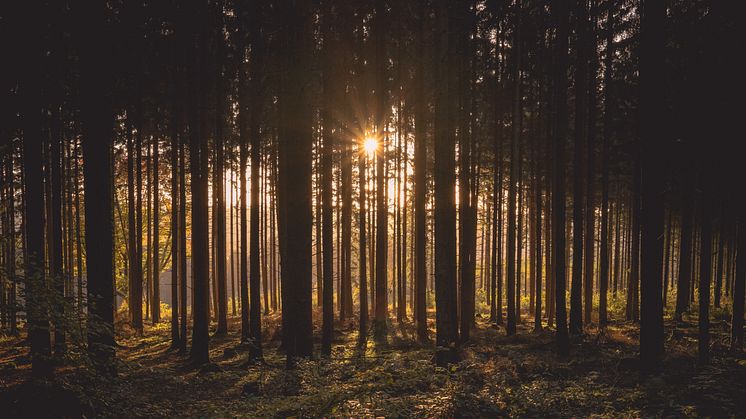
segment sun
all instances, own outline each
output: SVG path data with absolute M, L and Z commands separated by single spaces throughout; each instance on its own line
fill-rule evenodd
M 369 137 L 364 140 L 364 148 L 366 153 L 371 156 L 375 154 L 378 148 L 378 142 L 375 138 Z

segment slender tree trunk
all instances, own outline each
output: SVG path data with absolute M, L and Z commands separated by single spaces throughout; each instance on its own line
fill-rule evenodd
M 588 11 L 585 1 L 576 1 L 576 7 L 577 57 L 577 63 L 575 73 L 575 134 L 573 180 L 573 230 L 572 273 L 569 332 L 576 336 L 582 334 L 583 328 L 582 302 L 584 241 L 583 236 L 585 195 L 584 197 L 585 162 L 583 156 L 585 150 L 587 137 L 588 85 L 588 54 L 587 47 Z
M 55 291 L 55 304 L 52 308 L 52 318 L 54 326 L 54 354 L 56 358 L 61 360 L 67 350 L 65 324 L 65 303 L 65 282 L 63 268 L 63 226 L 62 219 L 63 213 L 62 196 L 61 143 L 62 139 L 61 126 L 62 122 L 59 109 L 52 109 L 51 117 L 50 148 L 50 170 L 51 203 L 50 208 L 51 212 L 48 216 L 47 221 L 50 227 L 51 236 L 47 238 L 50 242 L 50 253 L 49 257 L 50 271 Z
M 592 317 L 594 287 L 595 267 L 595 248 L 596 238 L 595 231 L 596 225 L 595 218 L 596 208 L 595 185 L 596 178 L 595 171 L 595 151 L 597 116 L 597 82 L 598 62 L 596 29 L 598 25 L 596 8 L 598 0 L 591 0 L 590 7 L 592 16 L 588 20 L 588 42 L 580 47 L 586 49 L 588 61 L 588 126 L 586 135 L 587 143 L 587 156 L 586 165 L 587 169 L 586 186 L 585 221 L 585 243 L 584 248 L 585 252 L 584 295 L 584 322 L 590 325 Z
M 178 284 L 180 272 L 179 257 L 181 251 L 179 242 L 180 230 L 186 227 L 180 224 L 179 215 L 179 158 L 180 138 L 179 110 L 175 102 L 172 111 L 174 114 L 172 118 L 171 145 L 171 224 L 172 234 L 171 241 L 172 253 L 171 262 L 172 266 L 171 273 L 171 330 L 172 348 L 177 349 L 181 340 L 179 326 L 180 307 L 179 300 L 179 291 Z
M 639 151 L 635 151 L 635 160 L 634 167 L 632 195 L 632 207 L 630 211 L 630 244 L 629 248 L 630 254 L 630 260 L 628 278 L 626 282 L 627 293 L 626 320 L 639 321 L 639 294 L 640 272 L 640 247 L 641 215 L 640 211 L 641 207 L 641 170 L 640 163 L 641 157 Z
M 128 255 L 129 273 L 128 271 L 129 297 L 128 302 L 130 321 L 133 328 L 137 331 L 141 331 L 142 315 L 141 311 L 138 312 L 138 306 L 137 302 L 141 300 L 141 291 L 138 295 L 137 251 L 136 213 L 135 180 L 135 156 L 134 143 L 130 127 L 127 134 L 127 173 L 128 179 L 127 183 L 128 191 L 128 245 L 129 243 Z
M 407 320 L 407 294 L 408 284 L 407 275 L 408 271 L 407 269 L 408 229 L 408 197 L 409 193 L 408 188 L 408 164 L 409 160 L 408 155 L 408 132 L 406 132 L 406 126 L 403 122 L 401 125 L 403 127 L 402 140 L 404 149 L 402 174 L 403 184 L 403 193 L 401 237 L 401 247 L 400 251 L 401 265 L 400 273 L 401 281 L 400 288 L 399 315 L 399 321 Z
M 179 145 L 179 203 L 178 207 L 179 213 L 179 244 L 178 248 L 179 252 L 179 266 L 178 270 L 179 276 L 179 293 L 180 337 L 179 350 L 184 353 L 187 348 L 187 288 L 187 283 L 188 279 L 187 272 L 187 250 L 186 245 L 187 241 L 186 237 L 187 225 L 187 210 L 186 205 L 187 199 L 186 176 L 186 160 L 185 155 L 186 141 L 180 138 Z
M 80 214 L 84 210 L 81 205 L 80 194 L 80 161 L 79 142 L 76 142 L 74 150 L 73 164 L 74 168 L 74 182 L 73 186 L 74 190 L 75 226 L 75 235 L 76 273 L 77 299 L 76 303 L 82 314 L 82 308 L 84 305 L 83 288 L 83 251 L 81 219 Z
M 744 322 L 744 299 L 746 276 L 746 245 L 746 218 L 744 218 L 744 209 L 742 206 L 739 210 L 739 221 L 737 229 L 736 252 L 736 269 L 733 288 L 733 302 L 731 338 L 731 351 L 738 351 L 743 348 L 744 334 L 743 328 Z
M 603 328 L 607 326 L 608 320 L 608 287 L 610 274 L 609 251 L 611 245 L 609 235 L 609 187 L 610 159 L 609 152 L 612 139 L 612 129 L 613 115 L 612 111 L 613 55 L 614 47 L 613 43 L 614 27 L 614 0 L 607 11 L 606 30 L 606 53 L 604 63 L 604 109 L 602 149 L 602 196 L 600 241 L 599 310 L 599 327 Z M 618 249 L 618 239 L 616 245 Z
M 146 140 L 146 152 L 145 157 L 146 175 L 145 179 L 146 183 L 146 200 L 145 204 L 146 210 L 145 222 L 146 228 L 146 235 L 145 242 L 147 247 L 147 251 L 144 263 L 146 271 L 145 280 L 146 282 L 144 290 L 145 298 L 145 320 L 150 319 L 152 297 L 151 293 L 153 281 L 152 256 L 152 245 L 153 241 L 152 226 L 152 182 L 153 178 L 152 173 L 152 151 L 150 141 Z
M 693 217 L 692 210 L 692 202 L 693 196 L 694 180 L 690 170 L 684 170 L 684 177 L 682 180 L 682 205 L 681 228 L 681 236 L 679 240 L 679 268 L 677 280 L 677 294 L 674 318 L 681 322 L 683 314 L 689 310 L 690 294 L 690 287 L 693 283 L 692 278 L 692 254 L 693 234 L 692 221 Z
M 230 197 L 231 195 L 229 214 L 229 244 L 230 276 L 231 300 L 231 307 L 232 315 L 236 316 L 237 312 L 236 297 L 236 265 L 235 261 L 236 257 L 235 248 L 235 238 L 236 220 L 234 214 L 237 213 L 235 202 L 237 195 L 235 177 L 234 178 L 235 168 L 231 162 L 230 175 Z M 232 154 L 234 152 L 235 148 L 231 145 Z
M 316 286 L 316 304 L 319 308 L 323 306 L 323 281 L 322 240 L 322 186 L 320 181 L 314 182 L 315 212 L 314 222 L 315 256 Z M 315 146 L 316 150 L 313 170 L 320 178 L 321 168 L 321 138 L 317 138 Z
M 209 263 L 208 179 L 209 175 L 208 162 L 209 157 L 206 126 L 207 86 L 206 68 L 207 42 L 206 24 L 208 13 L 206 0 L 195 5 L 192 16 L 193 40 L 196 50 L 190 66 L 190 84 L 195 87 L 190 93 L 189 103 L 190 137 L 190 156 L 192 207 L 192 294 L 193 305 L 192 310 L 193 326 L 190 359 L 197 364 L 203 364 L 209 362 Z
M 160 191 L 159 187 L 160 183 L 159 154 L 160 154 L 159 145 L 159 139 L 154 136 L 153 155 L 153 232 L 152 257 L 152 284 L 151 311 L 152 321 L 154 325 L 160 322 L 160 273 L 161 269 L 159 256 L 160 248 Z
M 466 67 L 469 63 L 471 50 L 469 42 L 471 20 L 468 2 L 454 3 L 454 14 L 458 23 L 454 25 L 455 40 L 460 56 L 455 54 L 449 56 L 459 62 L 454 68 L 463 76 L 457 79 L 457 100 L 459 167 L 459 212 L 458 219 L 459 241 L 459 276 L 461 280 L 460 295 L 460 337 L 463 342 L 469 340 L 470 332 L 474 322 L 475 307 L 474 300 L 476 277 L 476 247 L 477 241 L 476 210 L 473 197 L 472 157 L 473 152 L 471 135 L 469 131 L 470 119 L 468 104 L 470 80 L 473 76 Z
M 415 319 L 417 326 L 417 335 L 420 342 L 428 341 L 426 290 L 427 292 L 427 257 L 426 253 L 427 243 L 427 226 L 425 205 L 427 197 L 427 181 L 426 177 L 427 167 L 427 104 L 424 91 L 425 75 L 424 31 L 426 26 L 427 10 L 423 2 L 418 5 L 418 27 L 416 38 L 419 52 L 416 67 L 415 92 L 415 128 L 414 173 L 414 213 L 415 235 L 414 239 L 415 255 L 414 261 L 415 269 L 414 281 L 415 293 Z M 365 249 L 362 243 L 360 249 Z M 365 188 L 361 187 L 361 192 Z
M 557 26 L 557 33 L 555 49 L 555 57 L 554 86 L 556 93 L 556 100 L 555 137 L 552 142 L 553 157 L 552 176 L 552 265 L 554 269 L 556 310 L 556 336 L 558 353 L 566 356 L 569 352 L 569 340 L 567 326 L 566 299 L 566 247 L 565 224 L 566 217 L 565 186 L 565 152 L 564 148 L 567 135 L 567 60 L 569 15 L 568 0 L 559 0 L 552 3 L 552 12 L 555 17 Z
M 541 176 L 541 169 L 538 162 L 539 151 L 535 156 L 535 180 L 534 185 L 535 191 L 535 212 L 534 216 L 535 230 L 535 251 L 531 254 L 535 261 L 534 286 L 536 295 L 534 305 L 534 331 L 541 331 L 542 329 L 542 243 L 542 201 Z
M 323 315 L 321 355 L 327 357 L 331 355 L 331 346 L 333 337 L 334 313 L 333 301 L 334 297 L 333 274 L 333 262 L 334 250 L 333 237 L 334 233 L 333 222 L 333 180 L 332 176 L 333 170 L 334 139 L 332 124 L 332 107 L 334 76 L 332 72 L 333 49 L 336 44 L 332 34 L 333 28 L 331 21 L 332 8 L 328 1 L 323 4 L 322 31 L 324 40 L 322 85 L 323 89 L 322 120 L 322 131 L 321 168 L 320 172 L 322 219 L 316 221 L 321 223 L 322 233 L 323 280 L 322 287 Z
M 387 71 L 385 42 L 386 26 L 386 9 L 385 0 L 375 0 L 375 16 L 373 24 L 373 34 L 376 80 L 376 140 L 380 143 L 376 155 L 376 221 L 375 300 L 374 336 L 377 341 L 385 341 L 387 334 L 388 308 L 388 204 L 386 199 L 387 175 L 387 135 L 385 131 L 387 115 L 386 107 L 387 99 L 386 75 Z
M 720 308 L 721 304 L 721 300 L 723 279 L 723 275 L 725 260 L 724 256 L 725 250 L 725 238 L 726 232 L 724 227 L 725 225 L 724 211 L 722 207 L 722 201 L 720 204 L 719 225 L 720 225 L 718 237 L 717 250 L 717 262 L 715 271 L 714 290 L 714 308 Z
M 516 331 L 517 316 L 520 306 L 515 302 L 519 301 L 520 294 L 515 292 L 520 289 L 520 266 L 516 266 L 516 242 L 521 238 L 516 236 L 516 206 L 521 204 L 517 200 L 517 186 L 519 175 L 520 144 L 521 128 L 521 96 L 520 59 L 521 55 L 520 48 L 520 30 L 516 29 L 514 37 L 514 62 L 513 74 L 514 90 L 512 124 L 510 180 L 508 194 L 507 258 L 507 321 L 506 332 L 508 336 L 514 335 Z M 518 16 L 520 16 L 520 2 L 517 3 L 518 11 Z M 516 26 L 520 29 L 520 18 Z
M 698 299 L 699 309 L 698 332 L 698 359 L 700 364 L 705 364 L 709 362 L 710 330 L 710 320 L 709 318 L 710 310 L 712 263 L 713 258 L 712 253 L 713 242 L 712 237 L 712 218 L 711 203 L 708 201 L 712 198 L 706 191 L 700 203 L 701 235 L 701 249 L 700 253 L 701 263 L 699 267 L 699 276 Z M 705 181 L 704 188 L 710 187 Z
M 249 126 L 249 133 L 251 144 L 251 189 L 250 193 L 251 207 L 249 280 L 250 296 L 250 337 L 251 341 L 250 352 L 250 359 L 255 361 L 263 358 L 262 342 L 261 301 L 260 287 L 261 281 L 260 250 L 260 193 L 259 189 L 262 140 L 260 136 L 260 124 L 262 120 L 262 80 L 264 68 L 264 39 L 261 33 L 261 15 L 260 2 L 252 2 L 251 4 L 249 34 L 251 47 L 250 74 L 250 86 L 252 99 Z
M 664 225 L 665 232 L 663 261 L 664 265 L 663 270 L 663 275 L 662 302 L 664 308 L 667 304 L 667 297 L 669 286 L 669 280 L 671 269 L 671 265 L 670 261 L 672 258 L 671 254 L 673 234 L 673 212 L 670 208 L 666 217 L 667 221 Z
M 241 320 L 241 342 L 247 342 L 250 338 L 249 307 L 249 286 L 248 279 L 249 275 L 248 256 L 248 227 L 249 221 L 247 211 L 249 197 L 247 191 L 247 185 L 246 174 L 249 155 L 250 127 L 250 100 L 249 83 L 246 64 L 239 64 L 238 72 L 239 132 L 240 141 L 239 148 L 239 172 L 240 194 L 239 224 L 238 233 L 240 237 L 239 252 L 239 273 Z M 248 38 L 238 36 L 239 51 L 242 57 L 239 63 L 244 63 Z M 244 10 L 240 2 L 238 13 L 240 20 L 248 27 L 248 10 Z
M 214 255 L 216 292 L 217 308 L 216 306 L 217 327 L 215 334 L 219 336 L 228 334 L 227 308 L 226 236 L 225 161 L 225 147 L 224 130 L 226 114 L 226 92 L 224 66 L 225 45 L 223 39 L 223 11 L 220 2 L 216 2 L 216 7 L 212 14 L 217 16 L 214 19 L 216 25 L 219 29 L 217 33 L 212 34 L 214 46 L 214 62 L 215 116 L 214 138 L 213 145 L 215 154 L 213 184 L 213 191 L 215 206 L 213 210 L 213 219 L 215 226 Z

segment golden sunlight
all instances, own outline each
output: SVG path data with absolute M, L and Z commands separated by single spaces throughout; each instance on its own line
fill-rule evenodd
M 364 140 L 364 148 L 366 153 L 370 156 L 374 155 L 376 152 L 378 148 L 378 142 L 375 138 L 371 137 L 369 137 Z

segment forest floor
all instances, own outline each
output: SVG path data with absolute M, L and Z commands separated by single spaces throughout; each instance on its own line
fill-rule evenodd
M 471 341 L 461 347 L 461 361 L 446 368 L 434 366 L 434 347 L 415 343 L 413 326 L 392 321 L 388 343 L 380 346 L 370 342 L 365 350 L 358 349 L 356 324 L 350 323 L 337 327 L 332 358 L 300 361 L 295 369 L 286 370 L 285 357 L 279 350 L 276 329 L 277 317 L 266 318 L 265 364 L 247 365 L 248 350 L 239 341 L 240 319 L 232 318 L 229 336 L 211 339 L 212 364 L 198 369 L 189 364 L 184 355 L 169 350 L 169 323 L 146 329 L 144 338 L 121 332 L 118 351 L 118 379 L 109 381 L 96 377 L 82 367 L 60 368 L 54 383 L 32 384 L 28 379 L 30 367 L 26 348 L 18 338 L 0 339 L 0 417 L 76 417 L 80 416 L 153 417 L 616 417 L 743 417 L 746 413 L 746 354 L 727 352 L 728 324 L 724 321 L 713 322 L 713 361 L 707 366 L 696 365 L 696 320 L 676 326 L 667 322 L 666 354 L 661 374 L 641 379 L 637 367 L 639 326 L 626 322 L 614 322 L 603 335 L 593 328 L 573 343 L 569 358 L 555 355 L 552 332 L 533 333 L 526 318 L 515 337 L 506 337 L 503 330 L 479 318 Z

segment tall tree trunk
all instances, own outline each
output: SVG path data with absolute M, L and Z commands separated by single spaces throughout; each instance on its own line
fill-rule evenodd
M 137 212 L 136 207 L 137 203 L 136 192 L 135 169 L 135 147 L 131 131 L 131 127 L 129 127 L 127 135 L 127 175 L 128 179 L 127 183 L 128 191 L 128 264 L 129 270 L 128 274 L 129 294 L 129 298 L 128 302 L 130 322 L 137 333 L 142 333 L 142 293 L 141 289 L 142 285 L 138 271 L 137 256 L 138 252 L 137 239 Z
M 427 184 L 426 176 L 427 168 L 427 104 L 424 91 L 425 77 L 425 52 L 424 41 L 425 21 L 427 17 L 427 9 L 423 2 L 418 4 L 418 25 L 416 37 L 418 48 L 418 58 L 416 66 L 415 93 L 415 139 L 414 162 L 414 213 L 415 235 L 414 239 L 415 255 L 414 261 L 415 269 L 414 281 L 415 293 L 415 319 L 417 326 L 417 335 L 420 342 L 428 341 L 426 289 L 427 285 L 427 258 L 426 254 L 427 240 L 426 210 Z M 362 243 L 360 249 L 364 249 Z
M 506 332 L 508 336 L 515 334 L 518 314 L 520 308 L 518 303 L 520 296 L 516 291 L 520 289 L 520 266 L 516 266 L 516 242 L 522 238 L 516 236 L 517 221 L 516 206 L 521 204 L 517 200 L 517 190 L 519 174 L 520 147 L 522 106 L 521 105 L 521 86 L 520 67 L 521 54 L 520 47 L 521 39 L 520 34 L 521 6 L 519 1 L 516 5 L 518 16 L 514 38 L 513 80 L 514 86 L 512 122 L 510 181 L 508 191 L 507 258 L 507 319 Z
M 640 272 L 640 250 L 641 242 L 640 238 L 641 222 L 641 171 L 640 162 L 641 158 L 639 150 L 636 150 L 633 157 L 635 161 L 633 167 L 633 183 L 631 200 L 632 204 L 630 211 L 630 243 L 629 247 L 630 255 L 628 278 L 626 282 L 627 295 L 626 314 L 626 320 L 639 321 L 639 294 Z M 636 149 L 640 146 L 635 145 Z
M 25 204 L 25 212 L 24 223 L 26 235 L 25 279 L 26 307 L 33 377 L 38 378 L 52 377 L 52 368 L 49 358 L 51 354 L 51 346 L 49 333 L 48 316 L 43 298 L 46 279 L 44 268 L 44 207 L 43 198 L 44 188 L 42 172 L 43 153 L 42 124 L 41 57 L 37 56 L 41 47 L 41 35 L 32 35 L 26 47 L 28 54 L 25 58 L 27 66 L 20 82 L 22 107 L 21 118 L 23 134 L 23 163 L 25 178 L 24 198 Z
M 604 64 L 604 118 L 603 123 L 604 129 L 602 143 L 602 198 L 600 244 L 599 309 L 599 327 L 603 328 L 607 326 L 608 320 L 608 286 L 610 274 L 609 251 L 610 247 L 609 230 L 609 186 L 610 160 L 609 151 L 612 139 L 612 94 L 613 56 L 614 12 L 614 2 L 611 2 L 607 11 L 606 30 L 606 48 Z M 618 248 L 618 235 L 617 237 L 617 250 Z
M 193 325 L 190 358 L 195 364 L 203 364 L 209 362 L 209 257 L 208 182 L 209 174 L 208 163 L 209 155 L 206 126 L 207 84 L 206 70 L 207 40 L 206 26 L 208 13 L 207 0 L 196 3 L 192 12 L 193 44 L 196 50 L 190 64 L 190 84 L 194 87 L 190 93 L 189 103 L 190 137 L 190 156 L 192 207 L 192 292 L 193 302 L 192 309 Z
M 663 311 L 662 294 L 664 206 L 663 193 L 665 189 L 665 143 L 666 135 L 664 122 L 659 116 L 665 113 L 665 81 L 664 59 L 666 6 L 661 2 L 646 1 L 643 5 L 641 29 L 640 82 L 640 96 L 642 160 L 641 247 L 640 346 L 641 370 L 647 372 L 659 370 L 664 349 L 663 338 Z
M 588 85 L 588 52 L 587 45 L 588 13 L 586 2 L 577 0 L 575 9 L 577 40 L 576 49 L 577 63 L 575 73 L 575 131 L 573 181 L 573 238 L 572 261 L 572 274 L 569 329 L 573 335 L 582 335 L 583 327 L 582 302 L 584 241 L 583 236 L 585 195 L 584 197 L 585 162 L 583 156 L 585 150 L 587 137 Z
M 239 172 L 240 194 L 239 224 L 238 233 L 240 238 L 239 251 L 239 273 L 241 320 L 241 342 L 247 342 L 250 338 L 249 307 L 249 286 L 248 279 L 249 275 L 248 256 L 248 226 L 249 222 L 247 211 L 249 197 L 247 193 L 247 185 L 246 174 L 249 155 L 250 127 L 250 100 L 249 83 L 246 65 L 242 63 L 246 61 L 246 49 L 248 40 L 244 34 L 239 34 L 238 41 L 239 53 L 241 57 L 238 70 L 238 93 L 239 113 L 238 117 L 239 133 Z M 239 20 L 244 23 L 245 27 L 249 26 L 248 18 L 249 14 L 248 10 L 243 9 L 243 3 L 237 3 Z
M 229 214 L 229 246 L 230 274 L 231 302 L 231 311 L 233 316 L 236 316 L 237 312 L 236 297 L 236 263 L 235 241 L 236 235 L 234 232 L 236 229 L 236 219 L 235 215 L 237 212 L 235 202 L 238 195 L 236 186 L 235 173 L 235 166 L 231 162 L 230 175 L 230 197 L 231 195 Z M 233 153 L 235 149 L 231 143 L 231 152 Z
M 152 246 L 153 241 L 152 226 L 152 185 L 153 181 L 152 160 L 152 150 L 150 141 L 146 139 L 146 153 L 145 157 L 146 175 L 146 203 L 145 201 L 146 211 L 145 221 L 146 229 L 146 235 L 145 242 L 147 247 L 147 251 L 144 263 L 145 263 L 146 275 L 145 274 L 146 284 L 144 289 L 145 297 L 145 320 L 150 319 L 152 298 L 151 292 L 153 282 L 152 255 L 153 251 Z
M 263 356 L 262 345 L 261 302 L 260 286 L 261 282 L 260 249 L 260 193 L 259 189 L 262 140 L 260 136 L 260 124 L 262 120 L 262 81 L 264 69 L 264 39 L 261 32 L 261 15 L 260 2 L 251 2 L 252 9 L 250 13 L 249 40 L 251 46 L 250 75 L 250 86 L 252 99 L 249 125 L 249 132 L 251 144 L 251 189 L 250 193 L 251 207 L 249 280 L 250 298 L 250 336 L 251 340 L 250 353 L 250 360 L 260 360 Z
M 552 12 L 556 20 L 557 30 L 555 49 L 555 64 L 553 85 L 556 93 L 555 137 L 552 141 L 553 164 L 552 169 L 552 265 L 554 269 L 556 310 L 556 335 L 558 354 L 563 355 L 569 354 L 569 340 L 567 326 L 566 299 L 566 247 L 565 224 L 566 219 L 565 176 L 565 145 L 567 134 L 567 61 L 569 15 L 568 0 L 559 0 L 552 3 Z
M 584 322 L 590 325 L 592 316 L 594 287 L 595 249 L 596 236 L 595 231 L 596 226 L 595 219 L 596 208 L 595 185 L 595 151 L 597 116 L 597 82 L 598 62 L 596 29 L 598 25 L 597 12 L 597 0 L 591 0 L 590 7 L 592 16 L 588 20 L 587 26 L 588 38 L 586 43 L 580 47 L 586 49 L 588 64 L 588 106 L 587 145 L 587 156 L 586 165 L 587 169 L 586 184 L 585 225 L 585 243 L 584 248 L 585 252 L 584 293 Z
M 172 267 L 171 272 L 171 332 L 172 348 L 177 349 L 181 340 L 179 326 L 179 318 L 180 314 L 179 305 L 179 290 L 178 285 L 180 270 L 179 262 L 180 248 L 179 237 L 180 235 L 179 230 L 185 227 L 181 225 L 179 218 L 179 167 L 180 127 L 179 111 L 175 101 L 172 110 L 174 114 L 172 117 L 171 144 L 171 228 L 172 231 L 171 242 L 172 253 L 171 262 Z
M 703 185 L 705 192 L 700 203 L 701 235 L 701 249 L 700 253 L 701 263 L 699 267 L 699 276 L 698 299 L 699 309 L 698 332 L 698 359 L 700 364 L 705 364 L 709 361 L 710 331 L 710 318 L 709 320 L 710 309 L 712 265 L 713 256 L 712 255 L 712 218 L 711 204 L 709 201 L 712 197 L 705 188 L 710 188 L 705 180 Z
M 385 0 L 375 0 L 375 16 L 373 24 L 373 36 L 375 63 L 376 85 L 375 99 L 376 103 L 375 108 L 376 140 L 380 143 L 376 155 L 376 225 L 375 296 L 374 336 L 377 341 L 385 341 L 387 334 L 388 308 L 388 203 L 386 199 L 387 177 L 387 135 L 385 131 L 387 115 L 386 107 L 387 99 L 387 64 L 385 44 L 386 18 L 386 7 Z
M 471 84 L 472 75 L 466 67 L 469 63 L 472 50 L 469 40 L 473 18 L 470 14 L 468 2 L 463 2 L 453 6 L 459 23 L 454 26 L 455 40 L 462 55 L 460 59 L 455 53 L 451 58 L 458 60 L 457 70 L 463 76 L 458 78 L 458 107 L 457 111 L 458 119 L 459 179 L 459 263 L 461 283 L 460 292 L 460 331 L 461 341 L 468 341 L 474 321 L 475 308 L 474 295 L 475 291 L 476 249 L 476 209 L 473 194 L 472 140 L 470 130 L 469 88 Z
M 534 331 L 538 332 L 542 330 L 542 267 L 542 204 L 541 169 L 538 161 L 538 157 L 541 153 L 537 150 L 534 166 L 535 174 L 534 188 L 535 211 L 534 217 L 535 229 L 535 248 L 532 257 L 534 261 L 535 270 L 534 274 L 535 292 L 536 293 L 534 307 Z M 536 144 L 537 149 L 540 146 Z
M 721 304 L 724 264 L 726 259 L 724 258 L 725 246 L 725 239 L 726 231 L 724 227 L 726 224 L 724 214 L 723 205 L 721 201 L 720 205 L 719 218 L 719 229 L 716 255 L 717 256 L 714 285 L 714 308 L 720 308 Z
M 142 131 L 144 127 L 142 115 L 142 105 L 139 105 L 134 112 L 134 125 L 137 131 L 135 135 L 134 149 L 135 159 L 135 230 L 136 237 L 135 244 L 135 288 L 134 292 L 137 296 L 134 302 L 135 322 L 134 321 L 136 333 L 142 335 L 143 331 L 143 299 L 145 291 L 144 287 L 143 258 L 143 179 L 142 172 L 143 148 Z
M 114 314 L 115 293 L 114 282 L 114 232 L 112 204 L 113 200 L 112 149 L 114 116 L 107 92 L 109 87 L 110 68 L 111 34 L 107 24 L 109 11 L 105 4 L 97 4 L 93 7 L 77 10 L 76 14 L 81 44 L 80 57 L 81 79 L 81 103 L 83 166 L 85 197 L 85 233 L 88 315 L 88 350 L 101 375 L 113 375 L 115 371 L 114 359 L 115 353 Z
M 323 304 L 323 283 L 322 238 L 322 186 L 319 180 L 314 183 L 314 206 L 315 214 L 314 218 L 315 260 L 316 282 L 316 305 L 321 308 Z M 317 138 L 315 146 L 316 150 L 313 170 L 320 178 L 321 168 L 321 138 Z
M 455 359 L 455 348 L 459 339 L 457 320 L 458 316 L 456 300 L 457 287 L 456 280 L 456 213 L 454 192 L 455 184 L 455 154 L 453 133 L 451 127 L 451 90 L 448 64 L 448 57 L 452 47 L 449 43 L 448 35 L 450 19 L 448 3 L 444 0 L 437 0 L 435 14 L 436 26 L 435 55 L 436 86 L 435 95 L 435 164 L 434 168 L 435 184 L 435 282 L 436 304 L 436 342 L 437 348 L 436 361 L 439 365 L 443 365 Z
M 110 375 L 115 374 L 114 300 L 114 272 L 112 204 L 112 170 L 111 149 L 113 134 L 113 114 L 106 97 L 102 93 L 105 75 L 97 74 L 103 70 L 101 64 L 97 64 L 100 50 L 107 48 L 86 50 L 86 58 L 81 59 L 85 64 L 88 81 L 83 91 L 82 117 L 84 122 L 82 134 L 86 199 L 85 211 L 86 227 L 86 256 L 88 316 L 88 349 L 100 372 Z M 91 31 L 98 36 L 102 35 L 100 31 Z M 97 14 L 96 19 L 105 19 Z M 99 22 L 91 25 L 98 26 Z
M 50 245 L 49 265 L 55 292 L 55 303 L 52 309 L 52 316 L 54 327 L 54 354 L 56 358 L 61 360 L 67 350 L 65 324 L 65 282 L 63 268 L 63 227 L 62 218 L 63 214 L 62 195 L 61 145 L 62 137 L 61 126 L 62 122 L 59 108 L 54 108 L 51 113 L 50 141 L 50 169 L 51 199 L 50 212 L 47 219 L 51 234 L 48 238 Z
M 366 172 L 366 164 L 367 158 L 364 143 L 360 142 L 358 156 L 359 196 L 359 247 L 358 251 L 359 255 L 359 330 L 358 343 L 362 345 L 366 342 L 368 329 L 368 295 L 367 274 L 366 251 L 367 240 L 366 235 L 367 231 L 366 220 L 366 191 L 367 187 Z
M 681 235 L 679 241 L 679 252 L 678 256 L 679 264 L 679 268 L 677 280 L 677 293 L 675 313 L 674 316 L 677 321 L 681 321 L 683 314 L 689 310 L 690 294 L 690 288 L 693 283 L 692 278 L 692 257 L 693 231 L 692 224 L 693 220 L 692 205 L 694 182 L 692 171 L 684 169 L 682 183 L 682 198 Z
M 152 211 L 153 227 L 152 260 L 152 281 L 151 311 L 152 321 L 154 325 L 160 322 L 160 270 L 161 270 L 159 254 L 160 250 L 160 195 L 159 156 L 160 152 L 159 147 L 159 139 L 154 136 L 153 143 L 153 207 Z
M 279 92 L 280 118 L 280 165 L 279 170 L 281 194 L 279 206 L 284 207 L 280 220 L 281 228 L 285 230 L 286 243 L 280 243 L 285 249 L 282 255 L 283 309 L 283 330 L 289 366 L 295 356 L 310 357 L 313 351 L 312 332 L 311 269 L 311 236 L 312 220 L 311 197 L 311 152 L 313 140 L 312 117 L 309 106 L 308 75 L 307 70 L 311 57 L 311 2 L 307 0 L 296 0 L 287 3 L 280 11 L 286 24 L 282 40 L 283 89 Z
M 213 14 L 217 31 L 211 35 L 214 39 L 214 65 L 215 113 L 215 121 L 213 145 L 215 156 L 214 166 L 213 189 L 214 200 L 216 205 L 213 209 L 213 218 L 215 226 L 215 249 L 214 253 L 215 277 L 217 296 L 217 305 L 216 309 L 217 327 L 215 334 L 219 336 L 228 333 L 227 308 L 226 236 L 225 161 L 225 149 L 224 128 L 226 121 L 226 89 L 224 78 L 228 76 L 224 74 L 225 47 L 223 37 L 223 15 L 222 2 L 215 2 Z
M 75 209 L 75 244 L 76 266 L 76 276 L 77 298 L 76 302 L 77 306 L 81 312 L 84 305 L 83 288 L 83 251 L 81 219 L 80 213 L 85 210 L 81 207 L 80 192 L 80 161 L 79 142 L 76 142 L 74 149 L 73 164 L 74 180 L 73 184 L 74 192 L 74 201 L 73 205 Z
M 333 225 L 333 180 L 332 176 L 333 170 L 334 139 L 332 114 L 332 103 L 334 96 L 334 77 L 332 73 L 333 63 L 333 50 L 337 43 L 333 40 L 332 8 L 329 2 L 325 1 L 323 5 L 322 27 L 323 43 L 323 67 L 322 82 L 323 94 L 321 115 L 322 133 L 321 166 L 320 176 L 321 184 L 321 195 L 322 219 L 316 222 L 321 222 L 322 228 L 323 286 L 323 315 L 321 355 L 327 357 L 331 355 L 331 345 L 333 337 L 334 312 L 333 301 L 334 297 L 333 274 L 333 258 L 334 254 L 333 243 L 334 230 Z

